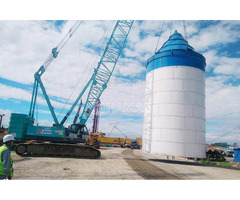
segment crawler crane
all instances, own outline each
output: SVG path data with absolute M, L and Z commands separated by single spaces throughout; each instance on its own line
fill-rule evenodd
M 62 40 L 57 47 L 53 48 L 51 53 L 47 59 L 35 74 L 34 77 L 34 82 L 32 95 L 29 114 L 24 114 L 12 113 L 11 115 L 8 133 L 13 135 L 18 143 L 15 149 L 16 153 L 21 156 L 30 155 L 41 155 L 74 156 L 79 157 L 96 158 L 100 157 L 100 151 L 93 147 L 81 144 L 85 142 L 87 136 L 89 135 L 88 130 L 85 125 L 92 111 L 99 99 L 101 95 L 106 88 L 110 78 L 115 68 L 116 64 L 124 46 L 133 22 L 132 20 L 118 20 L 102 55 L 100 60 L 91 77 L 61 122 L 58 121 L 53 107 L 42 82 L 41 77 L 51 62 L 56 58 L 63 47 L 76 31 L 79 26 L 80 26 L 81 22 L 76 22 L 74 26 L 69 31 Z M 34 125 L 35 118 L 34 117 L 37 97 L 39 86 L 46 101 L 54 121 L 53 125 L 48 127 L 44 126 Z M 64 124 L 82 97 L 85 91 L 90 87 L 84 107 L 79 119 L 78 121 L 65 128 Z M 36 141 L 32 143 L 25 143 L 30 140 Z

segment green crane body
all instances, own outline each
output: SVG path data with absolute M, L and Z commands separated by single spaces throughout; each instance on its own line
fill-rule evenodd
M 32 96 L 29 113 L 28 115 L 24 114 L 12 113 L 11 115 L 9 127 L 9 134 L 14 134 L 16 141 L 31 140 L 39 140 L 72 143 L 84 142 L 88 134 L 89 134 L 85 124 L 104 90 L 105 90 L 114 70 L 119 57 L 126 42 L 128 35 L 133 23 L 133 20 L 118 20 L 115 26 L 98 65 L 93 74 L 67 113 L 60 123 L 58 120 L 53 107 L 42 82 L 41 77 L 53 59 L 57 57 L 60 51 L 66 43 L 73 35 L 79 26 L 81 22 L 76 22 L 75 24 L 64 37 L 57 47 L 53 48 L 50 55 L 44 63 L 34 75 L 34 82 Z M 36 100 L 39 87 L 41 88 L 44 97 L 47 103 L 55 124 L 49 127 L 45 126 L 34 126 L 34 116 L 36 104 Z M 71 124 L 68 128 L 64 127 L 64 124 L 83 95 L 90 85 L 90 89 L 85 104 L 78 123 Z

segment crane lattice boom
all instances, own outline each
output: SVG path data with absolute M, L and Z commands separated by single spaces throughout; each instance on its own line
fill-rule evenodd
M 116 24 L 102 56 L 100 62 L 99 62 L 97 67 L 94 72 L 93 79 L 90 90 L 89 91 L 86 103 L 81 116 L 80 119 L 80 123 L 81 123 L 85 124 L 101 95 L 103 91 L 107 88 L 107 84 L 113 72 L 119 57 L 125 44 L 128 35 L 133 23 L 133 20 L 119 20 Z

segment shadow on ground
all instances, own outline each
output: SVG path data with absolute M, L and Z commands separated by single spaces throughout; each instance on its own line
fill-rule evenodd
M 196 166 L 210 167 L 214 167 L 227 169 L 236 170 L 240 170 L 240 168 L 231 167 L 227 167 L 211 164 L 204 164 L 195 162 L 183 161 L 174 160 L 158 159 L 148 159 L 149 161 L 160 162 L 171 164 L 189 165 Z
M 150 161 L 160 162 L 172 164 L 188 165 L 201 166 L 208 166 L 200 163 L 194 162 L 183 161 L 173 160 L 159 159 L 147 159 Z

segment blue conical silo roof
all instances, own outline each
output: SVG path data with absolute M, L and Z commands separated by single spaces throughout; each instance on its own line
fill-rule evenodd
M 205 71 L 206 61 L 205 63 L 205 58 L 200 54 L 195 51 L 193 47 L 189 45 L 187 40 L 185 40 L 183 36 L 175 30 L 175 31 L 163 45 L 147 62 L 147 72 L 148 72 L 161 67 L 174 66 L 186 66 L 195 67 Z
M 190 50 L 194 50 L 194 48 L 190 46 L 186 40 L 185 40 L 181 34 L 176 31 L 178 30 L 175 30 L 175 31 L 170 37 L 163 45 L 159 50 L 158 53 L 170 50 L 179 49 Z

